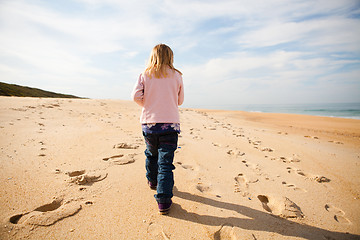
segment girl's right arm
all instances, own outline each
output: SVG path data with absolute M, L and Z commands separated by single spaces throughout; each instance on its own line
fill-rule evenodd
M 141 73 L 135 85 L 131 95 L 134 102 L 135 101 L 138 105 L 142 106 L 144 105 L 143 101 L 144 97 L 144 87 L 142 79 L 142 75 Z

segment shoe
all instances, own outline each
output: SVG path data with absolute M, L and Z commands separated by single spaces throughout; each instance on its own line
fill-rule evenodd
M 157 188 L 157 184 L 151 183 L 153 182 L 148 181 L 148 183 L 149 187 L 153 190 L 156 190 Z
M 172 201 L 168 202 L 170 203 L 158 203 L 159 212 L 161 215 L 165 215 L 169 213 L 172 203 Z

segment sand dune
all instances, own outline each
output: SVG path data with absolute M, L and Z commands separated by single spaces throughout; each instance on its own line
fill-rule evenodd
M 48 99 L 0 97 L 0 104 L 0 176 L 1 180 L 0 195 L 0 239 L 262 239 L 360 239 L 360 120 L 342 119 L 284 114 L 271 114 L 191 109 L 181 109 L 181 132 L 174 162 L 175 172 L 174 204 L 168 216 L 159 215 L 153 195 L 154 191 L 147 186 L 144 163 L 144 144 L 139 123 L 140 107 L 129 101 L 80 99 Z

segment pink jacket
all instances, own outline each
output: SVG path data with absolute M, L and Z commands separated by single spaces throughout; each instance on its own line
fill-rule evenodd
M 180 123 L 178 106 L 182 104 L 184 100 L 184 90 L 182 76 L 179 72 L 169 69 L 167 78 L 151 78 L 144 74 L 140 74 L 139 78 L 132 92 L 132 98 L 138 105 L 143 106 L 140 121 L 142 124 L 147 123 Z

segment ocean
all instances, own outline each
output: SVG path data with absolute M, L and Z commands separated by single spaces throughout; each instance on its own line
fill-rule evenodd
M 317 103 L 315 104 L 238 104 L 211 106 L 200 105 L 195 107 L 196 108 L 214 109 L 231 110 L 236 110 L 252 112 L 277 113 L 283 113 L 298 114 L 320 116 L 332 117 L 347 118 L 356 119 L 360 119 L 360 103 Z

